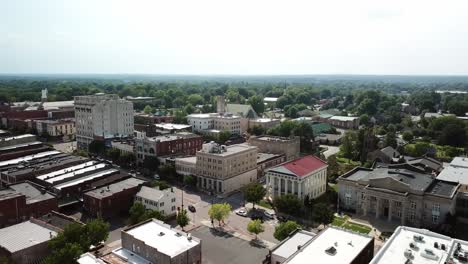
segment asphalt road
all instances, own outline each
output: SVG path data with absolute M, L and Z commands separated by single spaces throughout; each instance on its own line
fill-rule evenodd
M 211 221 L 208 215 L 208 211 L 212 203 L 222 203 L 226 202 L 230 204 L 233 210 L 230 215 L 225 221 L 226 225 L 237 232 L 246 235 L 251 235 L 247 230 L 247 224 L 252 220 L 248 217 L 237 216 L 234 211 L 242 207 L 244 201 L 241 193 L 237 193 L 225 198 L 219 198 L 198 192 L 184 191 L 183 198 L 185 209 L 189 204 L 194 205 L 196 209 L 195 213 L 188 211 L 191 221 L 196 224 L 201 224 L 201 220 L 207 221 Z M 269 220 L 264 222 L 265 231 L 258 236 L 259 238 L 275 243 L 280 243 L 273 236 L 275 225 L 277 224 L 277 220 Z M 174 187 L 178 201 L 182 201 L 182 190 L 178 188 Z M 182 206 L 181 203 L 176 206 Z

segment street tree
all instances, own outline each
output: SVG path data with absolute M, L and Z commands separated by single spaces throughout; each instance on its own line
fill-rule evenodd
M 296 222 L 292 221 L 289 221 L 281 223 L 275 227 L 274 236 L 277 240 L 281 241 L 288 237 L 290 233 L 294 231 L 299 228 L 299 226 Z
M 219 226 L 221 226 L 221 222 L 225 222 L 224 221 L 229 215 L 232 209 L 231 205 L 227 203 L 222 203 L 224 204 L 213 204 L 210 208 L 208 212 L 209 215 L 211 219 L 217 220 L 219 222 Z
M 144 113 L 147 114 L 151 114 L 153 111 L 152 107 L 150 105 L 146 105 L 143 110 Z
M 298 215 L 300 212 L 302 207 L 302 203 L 298 197 L 292 194 L 285 194 L 287 195 L 282 195 L 275 198 L 273 202 L 274 205 L 276 209 L 280 212 L 291 215 Z
M 178 212 L 176 220 L 178 225 L 184 230 L 184 227 L 188 225 L 190 220 L 190 218 L 188 217 L 186 209 L 182 209 Z
M 388 131 L 385 137 L 385 144 L 386 146 L 390 146 L 396 149 L 397 147 L 397 141 L 395 133 L 392 131 Z
M 257 239 L 257 235 L 263 232 L 264 232 L 265 229 L 261 221 L 262 220 L 256 219 L 258 220 L 253 220 L 249 222 L 247 228 L 248 232 L 255 234 L 255 240 Z
M 319 203 L 314 205 L 313 213 L 314 215 L 314 221 L 318 223 L 323 223 L 321 224 L 327 225 L 333 222 L 334 217 L 334 213 L 327 204 L 323 203 Z
M 254 182 L 247 185 L 243 188 L 244 199 L 248 202 L 250 202 L 253 204 L 253 208 L 255 208 L 255 204 L 262 200 L 266 194 L 266 190 L 263 186 L 263 185 L 257 182 Z
M 250 97 L 247 102 L 250 104 L 256 113 L 260 114 L 264 112 L 265 106 L 263 100 L 264 99 L 260 96 L 255 95 L 251 97 Z

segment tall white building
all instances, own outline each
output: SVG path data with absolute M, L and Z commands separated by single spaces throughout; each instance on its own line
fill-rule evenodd
M 133 103 L 124 99 L 120 99 L 117 95 L 111 94 L 95 94 L 97 95 L 83 96 L 75 96 L 75 103 L 76 135 L 78 148 L 87 148 L 89 144 L 95 139 L 101 139 L 133 135 L 134 130 Z
M 232 134 L 236 134 L 240 135 L 243 131 L 241 127 L 241 117 L 237 115 L 229 114 L 206 113 L 208 114 L 192 114 L 187 116 L 188 125 L 192 126 L 192 132 L 199 132 L 203 133 L 210 130 L 228 131 Z

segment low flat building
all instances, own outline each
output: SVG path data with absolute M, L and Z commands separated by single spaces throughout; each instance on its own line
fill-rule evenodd
M 372 169 L 358 167 L 344 174 L 338 178 L 338 196 L 340 200 L 340 209 L 353 211 L 358 215 L 398 222 L 404 225 L 409 225 L 417 227 L 423 226 L 434 227 L 444 223 L 448 213 L 455 214 L 455 196 L 460 184 L 435 179 L 433 175 L 429 174 L 422 170 L 407 164 L 403 164 L 389 167 L 379 167 Z
M 260 118 L 256 119 L 249 119 L 248 124 L 248 128 L 252 129 L 252 128 L 256 127 L 260 127 L 266 130 L 267 130 L 275 126 L 280 124 L 280 119 L 264 118 Z
M 359 127 L 359 117 L 343 116 L 333 116 L 329 118 L 328 118 L 326 122 L 330 123 L 333 126 L 341 128 L 350 129 L 358 129 Z
M 449 264 L 468 263 L 468 242 L 456 239 L 430 231 L 425 229 L 421 229 L 404 226 L 399 226 L 392 235 L 385 243 L 369 264 L 386 264 L 401 263 L 424 264 L 437 264 L 444 263 Z
M 468 158 L 462 157 L 455 157 L 449 165 L 450 166 L 446 166 L 438 175 L 436 179 L 457 184 L 460 184 L 456 200 L 456 213 L 458 217 L 465 222 L 468 222 Z
M 326 192 L 327 180 L 327 163 L 316 157 L 311 155 L 309 155 L 290 161 L 269 169 L 266 172 L 266 180 L 268 193 L 272 197 L 276 197 L 287 194 L 292 194 L 297 196 L 298 198 L 303 199 L 307 196 L 311 199 L 314 199 L 320 196 Z
M 121 230 L 122 247 L 115 250 L 110 254 L 103 256 L 101 259 L 109 263 L 136 263 L 169 264 L 190 264 L 202 262 L 201 240 L 198 239 L 182 231 L 171 228 L 169 225 L 155 219 L 151 219 L 128 228 Z
M 195 155 L 196 152 L 202 148 L 203 138 L 195 133 L 183 132 L 162 136 L 152 137 L 148 137 L 143 133 L 137 132 L 137 136 L 135 139 L 136 157 L 138 162 L 142 163 L 147 156 L 158 157 L 184 155 Z
M 4 161 L 6 160 L 18 158 L 23 156 L 30 155 L 45 151 L 50 150 L 50 147 L 44 145 L 42 142 L 38 141 L 34 141 L 32 142 L 24 143 L 20 144 L 3 147 L 0 147 L 0 161 Z
M 20 144 L 29 143 L 36 141 L 37 141 L 36 136 L 32 134 L 24 134 L 22 135 L 0 138 L 0 147 L 4 147 L 16 145 Z
M 187 157 L 175 158 L 175 168 L 177 173 L 183 175 L 196 175 L 196 163 L 197 157 L 195 156 L 191 156 Z
M 285 154 L 286 160 L 290 160 L 298 158 L 300 153 L 300 141 L 299 137 L 290 138 L 271 136 L 259 136 L 257 137 L 250 137 L 248 141 L 250 145 L 257 147 L 259 152 L 265 153 L 280 154 Z
M 143 186 L 139 192 L 135 196 L 135 202 L 139 202 L 143 204 L 147 210 L 148 209 L 155 210 L 160 212 L 166 216 L 175 216 L 177 207 L 176 200 L 176 195 L 171 188 L 163 190 L 160 189 Z
M 53 137 L 64 137 L 62 136 L 74 137 L 76 132 L 75 127 L 75 119 L 62 119 L 58 120 L 35 120 L 36 130 L 39 135 L 45 135 Z
M 257 162 L 258 178 L 260 178 L 264 176 L 266 168 L 267 169 L 273 167 L 286 161 L 286 156 L 283 154 L 279 154 L 263 153 L 259 152 L 258 154 L 257 152 Z
M 46 256 L 51 253 L 48 247 L 49 240 L 58 235 L 58 230 L 46 225 L 41 224 L 31 221 L 27 221 L 12 226 L 0 229 L 0 257 L 5 258 L 9 262 L 15 263 L 30 264 L 41 263 Z
M 202 189 L 221 194 L 227 194 L 235 191 L 252 182 L 257 179 L 257 147 L 241 144 L 227 146 L 221 145 L 212 142 L 203 145 L 202 149 L 196 153 L 197 160 L 196 164 L 197 168 L 197 186 Z
M 321 263 L 346 264 L 368 264 L 372 259 L 374 255 L 374 238 L 369 236 L 353 232 L 348 230 L 330 226 L 316 235 L 316 236 L 304 244 L 291 256 L 283 262 L 288 264 Z
M 58 210 L 58 202 L 56 196 L 48 192 L 42 187 L 30 182 L 23 182 L 10 185 L 5 189 L 0 190 L 0 227 L 11 225 L 25 220 L 31 217 L 38 217 L 48 213 L 54 210 Z
M 320 134 L 315 137 L 315 141 L 321 142 L 320 143 L 320 144 L 331 145 L 337 145 L 341 144 L 341 139 L 343 138 L 343 134 L 327 134 L 324 133 Z
M 134 155 L 134 152 L 135 144 L 134 140 L 114 140 L 112 141 L 111 142 L 111 148 L 119 150 L 121 155 Z
M 271 264 L 281 264 L 283 263 L 292 256 L 298 251 L 302 249 L 302 247 L 311 241 L 317 234 L 307 231 L 298 229 L 291 234 L 287 238 L 270 250 L 269 254 L 267 258 Z
M 83 207 L 91 215 L 102 218 L 109 218 L 116 215 L 128 212 L 133 203 L 134 198 L 140 189 L 146 182 L 146 181 L 131 177 L 126 179 L 120 180 L 98 188 L 88 191 L 83 194 Z

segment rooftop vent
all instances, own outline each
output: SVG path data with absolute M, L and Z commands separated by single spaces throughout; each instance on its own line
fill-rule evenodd
M 177 233 L 176 231 L 175 236 L 180 237 L 181 235 L 178 231 Z
M 192 239 L 192 237 L 190 233 L 188 233 L 187 238 L 190 242 Z
M 325 254 L 326 253 L 333 256 L 334 255 L 336 255 L 337 251 L 335 247 L 332 246 L 328 248 L 325 250 Z
M 160 232 L 159 235 L 160 236 L 164 236 L 166 234 L 164 232 Z

